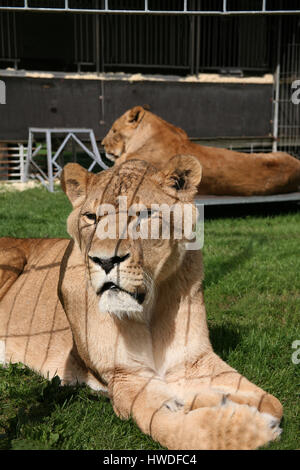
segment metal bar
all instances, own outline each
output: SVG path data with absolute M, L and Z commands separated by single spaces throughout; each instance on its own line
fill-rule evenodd
M 29 173 L 29 167 L 32 157 L 32 132 L 30 128 L 29 131 L 28 140 L 27 155 L 24 172 L 24 182 L 28 181 Z
M 76 15 L 73 17 L 74 29 L 74 59 L 75 63 L 77 66 L 78 67 L 79 58 L 78 57 L 78 46 L 77 39 L 78 35 L 77 30 L 77 22 L 78 18 Z
M 52 159 L 53 164 L 54 163 L 56 159 L 59 155 L 61 151 L 64 147 L 68 141 L 71 137 L 71 134 L 67 134 L 67 135 L 60 146 L 59 147 Z
M 293 109 L 294 105 L 290 100 L 289 102 L 289 119 L 288 117 L 289 128 L 288 137 L 291 142 L 293 142 Z M 290 58 L 289 69 L 291 78 L 293 75 L 293 69 L 292 71 L 295 62 L 294 57 L 295 54 L 294 37 L 290 46 L 291 51 Z M 289 89 L 289 93 L 290 91 L 290 87 L 288 87 Z
M 88 171 L 91 171 L 94 167 L 96 165 L 96 161 L 94 160 L 90 166 L 89 165 Z
M 20 178 L 23 184 L 25 181 L 25 167 L 24 162 L 25 164 L 24 151 L 24 146 L 23 144 L 19 144 L 20 160 Z
M 14 58 L 17 59 L 17 40 L 16 23 L 16 16 L 14 12 L 13 15 L 13 32 L 14 50 Z M 16 65 L 15 68 L 17 68 Z M 15 63 L 17 63 L 16 61 Z
M 89 18 L 86 14 L 85 19 L 85 27 L 84 25 L 85 31 L 85 58 L 86 62 L 89 62 L 89 29 L 88 24 Z
M 37 156 L 37 154 L 42 147 L 42 145 L 40 145 L 33 151 L 35 152 L 32 152 L 31 157 L 31 161 L 36 154 Z
M 281 43 L 281 29 L 282 25 L 281 18 L 279 20 L 278 47 L 277 50 L 277 65 L 275 75 L 275 95 L 274 106 L 273 129 L 273 139 L 274 137 L 273 146 L 273 152 L 276 152 L 278 147 L 278 122 L 279 110 L 280 88 L 280 65 Z
M 49 188 L 47 184 L 46 184 L 44 179 L 38 174 L 37 175 L 36 173 L 35 178 L 37 178 L 45 188 L 49 190 Z
M 228 196 L 209 196 L 204 195 L 199 198 L 194 199 L 200 202 L 206 206 L 230 205 L 235 204 L 265 203 L 284 202 L 296 202 L 300 201 L 300 192 L 296 192 L 294 193 L 273 195 L 267 196 L 250 196 L 246 197 Z
M 40 128 L 30 127 L 30 131 L 34 133 L 45 133 L 48 131 L 51 133 L 64 133 L 68 132 L 85 133 L 89 134 L 90 130 L 89 128 L 44 128 Z
M 47 163 L 48 171 L 49 191 L 52 192 L 54 191 L 53 175 L 52 156 L 52 149 L 51 134 L 47 129 L 46 133 L 46 137 L 47 155 Z
M 11 58 L 11 42 L 10 25 L 10 15 L 8 12 L 7 19 L 7 54 L 8 58 Z
M 195 73 L 198 74 L 199 74 L 199 70 L 200 52 L 200 41 L 201 23 L 201 18 L 199 17 L 197 17 L 196 26 L 196 54 Z
M 4 20 L 4 14 L 1 14 L 0 12 L 0 24 L 1 42 L 1 47 L 2 51 L 1 55 L 3 59 L 4 58 L 6 54 L 5 53 L 4 34 L 4 28 L 3 24 Z
M 100 154 L 98 149 L 94 133 L 92 130 L 90 133 L 90 139 L 92 146 L 93 152 L 95 156 L 95 159 L 100 166 L 104 169 L 108 169 L 109 167 L 103 162 Z
M 99 15 L 95 15 L 94 30 L 94 48 L 93 46 L 94 59 L 96 67 L 96 72 L 99 73 L 100 71 L 100 30 L 99 32 L 100 25 L 100 21 Z M 97 6 L 99 9 L 99 1 L 97 0 Z
M 92 158 L 94 158 L 94 156 L 93 152 L 92 152 L 80 141 L 76 135 L 71 132 L 71 135 L 73 138 L 84 151 Z
M 22 6 L 24 7 L 6 7 L 0 6 L 0 11 L 20 11 L 43 12 L 54 12 L 61 13 L 59 12 L 95 14 L 123 14 L 130 15 L 128 14 L 145 15 L 179 15 L 220 16 L 224 15 L 228 16 L 247 15 L 294 15 L 292 14 L 299 15 L 300 9 L 296 10 L 295 9 L 289 10 L 239 10 L 233 11 L 225 9 L 209 11 L 193 10 L 148 10 L 113 10 L 108 8 L 100 9 L 88 9 L 57 7 L 53 8 L 35 7 Z
M 47 180 L 48 182 L 48 178 L 47 176 L 43 171 L 36 163 L 36 161 L 35 163 L 33 159 L 31 162 L 31 163 L 41 174 L 46 182 Z
M 84 61 L 83 60 L 83 17 L 84 16 L 80 15 L 79 20 L 79 55 L 80 61 L 79 59 L 78 64 L 79 70 L 81 70 L 80 67 L 80 62 Z
M 190 56 L 190 73 L 192 76 L 195 72 L 194 60 L 195 58 L 195 17 L 191 17 L 190 22 L 190 52 L 189 50 Z

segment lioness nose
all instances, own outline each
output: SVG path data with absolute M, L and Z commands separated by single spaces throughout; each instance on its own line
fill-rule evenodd
M 109 258 L 101 258 L 93 256 L 89 256 L 89 257 L 94 263 L 99 265 L 105 272 L 107 274 L 112 270 L 114 266 L 119 264 L 124 261 L 129 257 L 129 253 L 123 256 L 116 256 Z

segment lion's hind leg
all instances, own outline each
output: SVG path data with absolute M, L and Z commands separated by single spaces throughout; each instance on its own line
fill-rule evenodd
M 0 241 L 0 300 L 3 298 L 13 284 L 23 271 L 25 266 L 27 262 L 26 250 L 22 246 L 22 241 L 17 239 L 9 238 L 1 238 Z

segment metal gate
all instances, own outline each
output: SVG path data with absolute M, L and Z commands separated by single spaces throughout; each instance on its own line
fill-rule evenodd
M 283 34 L 287 37 L 286 41 L 281 43 L 280 49 L 278 51 L 278 63 L 275 75 L 275 91 L 274 130 L 274 135 L 275 139 L 273 149 L 283 151 L 300 158 L 300 20 L 290 23 L 290 30 L 287 36 L 284 30 Z
M 279 87 L 279 101 L 278 124 L 278 150 L 285 151 L 299 158 L 300 158 L 300 113 L 299 94 L 297 91 L 300 87 L 300 43 L 292 43 L 288 45 L 283 57 L 282 68 L 280 72 Z

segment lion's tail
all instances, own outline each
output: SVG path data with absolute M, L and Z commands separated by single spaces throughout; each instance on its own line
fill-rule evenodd
M 245 405 L 239 405 L 234 403 L 229 400 L 225 400 L 219 406 L 198 408 L 188 413 L 181 411 L 173 412 L 169 410 L 163 410 L 153 417 L 151 425 L 151 436 L 162 444 L 170 449 L 236 450 L 248 450 L 255 449 L 272 441 L 278 438 L 281 432 L 279 425 L 279 420 L 266 413 L 260 413 L 256 408 Z

